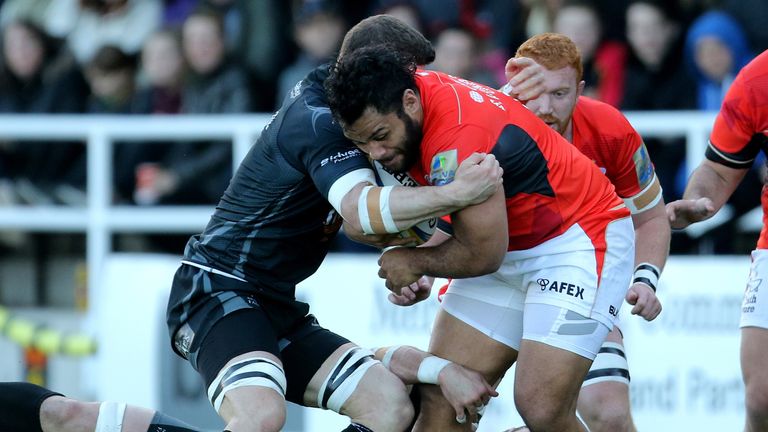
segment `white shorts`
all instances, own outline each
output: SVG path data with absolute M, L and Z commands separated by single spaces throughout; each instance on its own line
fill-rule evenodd
M 499 270 L 489 275 L 466 279 L 456 279 L 451 282 L 441 304 L 445 311 L 495 340 L 518 350 L 522 338 L 538 341 L 570 351 L 591 359 L 595 357 L 606 335 L 613 326 L 631 281 L 634 259 L 634 231 L 630 217 L 611 222 L 604 232 L 606 246 L 601 265 L 598 270 L 599 255 L 592 240 L 577 223 L 563 234 L 530 249 L 508 252 Z M 605 331 L 579 334 L 562 327 L 563 319 L 593 320 L 605 327 Z M 568 314 L 542 314 L 530 311 L 531 305 L 546 305 L 572 313 Z M 528 332 L 529 328 L 549 328 L 553 330 L 545 339 L 535 335 L 540 331 Z
M 762 282 L 768 280 L 768 250 L 762 249 L 757 249 L 751 252 L 752 261 L 749 278 L 744 292 L 744 296 L 742 304 L 740 327 L 756 327 L 768 329 L 768 285 L 762 287 Z

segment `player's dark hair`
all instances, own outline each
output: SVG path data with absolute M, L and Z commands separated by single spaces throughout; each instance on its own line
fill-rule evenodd
M 341 45 L 340 57 L 364 47 L 381 44 L 388 44 L 395 50 L 404 55 L 410 56 L 417 65 L 426 65 L 435 60 L 435 52 L 431 43 L 420 32 L 398 19 L 388 15 L 375 15 L 358 22 L 346 35 Z
M 337 119 L 348 125 L 357 121 L 367 107 L 371 107 L 381 114 L 396 112 L 401 115 L 403 109 L 402 102 L 403 94 L 408 88 L 417 91 L 414 76 L 416 66 L 411 57 L 403 55 L 389 45 L 375 45 L 354 50 L 342 57 L 325 82 L 325 86 L 330 108 Z

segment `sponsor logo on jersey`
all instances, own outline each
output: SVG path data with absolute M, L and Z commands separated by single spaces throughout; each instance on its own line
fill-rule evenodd
M 545 278 L 539 278 L 536 282 L 540 287 L 541 291 L 553 291 L 555 292 L 584 300 L 583 295 L 584 289 L 577 285 L 563 281 L 556 281 L 558 280 L 551 281 Z
M 438 186 L 452 182 L 455 176 L 458 165 L 458 153 L 456 149 L 455 149 L 439 153 L 433 157 L 430 166 L 429 183 Z
M 336 164 L 357 156 L 362 155 L 359 149 L 351 149 L 346 151 L 341 151 L 335 154 L 321 160 L 320 167 L 324 166 L 330 163 Z
M 643 143 L 634 154 L 633 157 L 637 177 L 640 188 L 643 189 L 652 181 L 654 172 L 652 164 L 646 148 Z
M 479 93 L 476 91 L 473 90 L 469 92 L 470 96 L 475 102 L 482 103 L 484 100 L 483 96 Z

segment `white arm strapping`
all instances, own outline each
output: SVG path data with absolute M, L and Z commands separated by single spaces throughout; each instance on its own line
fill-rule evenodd
M 637 214 L 654 207 L 662 198 L 662 189 L 659 181 L 655 173 L 651 182 L 639 193 L 631 197 L 624 199 L 624 201 L 632 215 Z
M 358 202 L 358 215 L 361 227 L 365 234 L 371 234 L 396 233 L 400 232 L 393 218 L 389 204 L 390 200 L 390 195 L 394 186 L 386 186 L 382 187 L 366 186 L 361 192 Z
M 419 367 L 417 374 L 417 379 L 420 383 L 437 384 L 439 375 L 443 368 L 452 363 L 450 361 L 434 356 L 430 356 L 423 359 Z
M 388 369 L 390 369 L 390 365 L 392 358 L 394 354 L 402 345 L 397 345 L 393 346 L 390 346 L 385 353 L 385 354 L 382 359 L 382 364 Z
M 125 403 L 109 402 L 101 402 L 99 409 L 99 413 L 95 429 L 95 432 L 121 432 L 126 405 Z
M 341 206 L 344 196 L 352 190 L 357 185 L 361 183 L 368 183 L 372 185 L 376 184 L 375 176 L 373 170 L 368 168 L 363 168 L 349 172 L 335 181 L 329 190 L 328 197 L 329 202 L 337 212 L 341 215 Z

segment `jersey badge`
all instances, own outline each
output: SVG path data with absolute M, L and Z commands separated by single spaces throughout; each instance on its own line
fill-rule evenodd
M 644 143 L 633 155 L 633 161 L 635 165 L 636 173 L 640 187 L 644 188 L 652 181 L 654 172 L 652 164 Z
M 458 165 L 458 153 L 456 149 L 451 150 L 439 153 L 433 157 L 430 166 L 429 183 L 436 186 L 447 184 L 453 181 Z
M 480 103 L 482 103 L 484 100 L 483 96 L 479 93 L 477 91 L 471 90 L 469 93 L 469 94 L 473 101 Z

